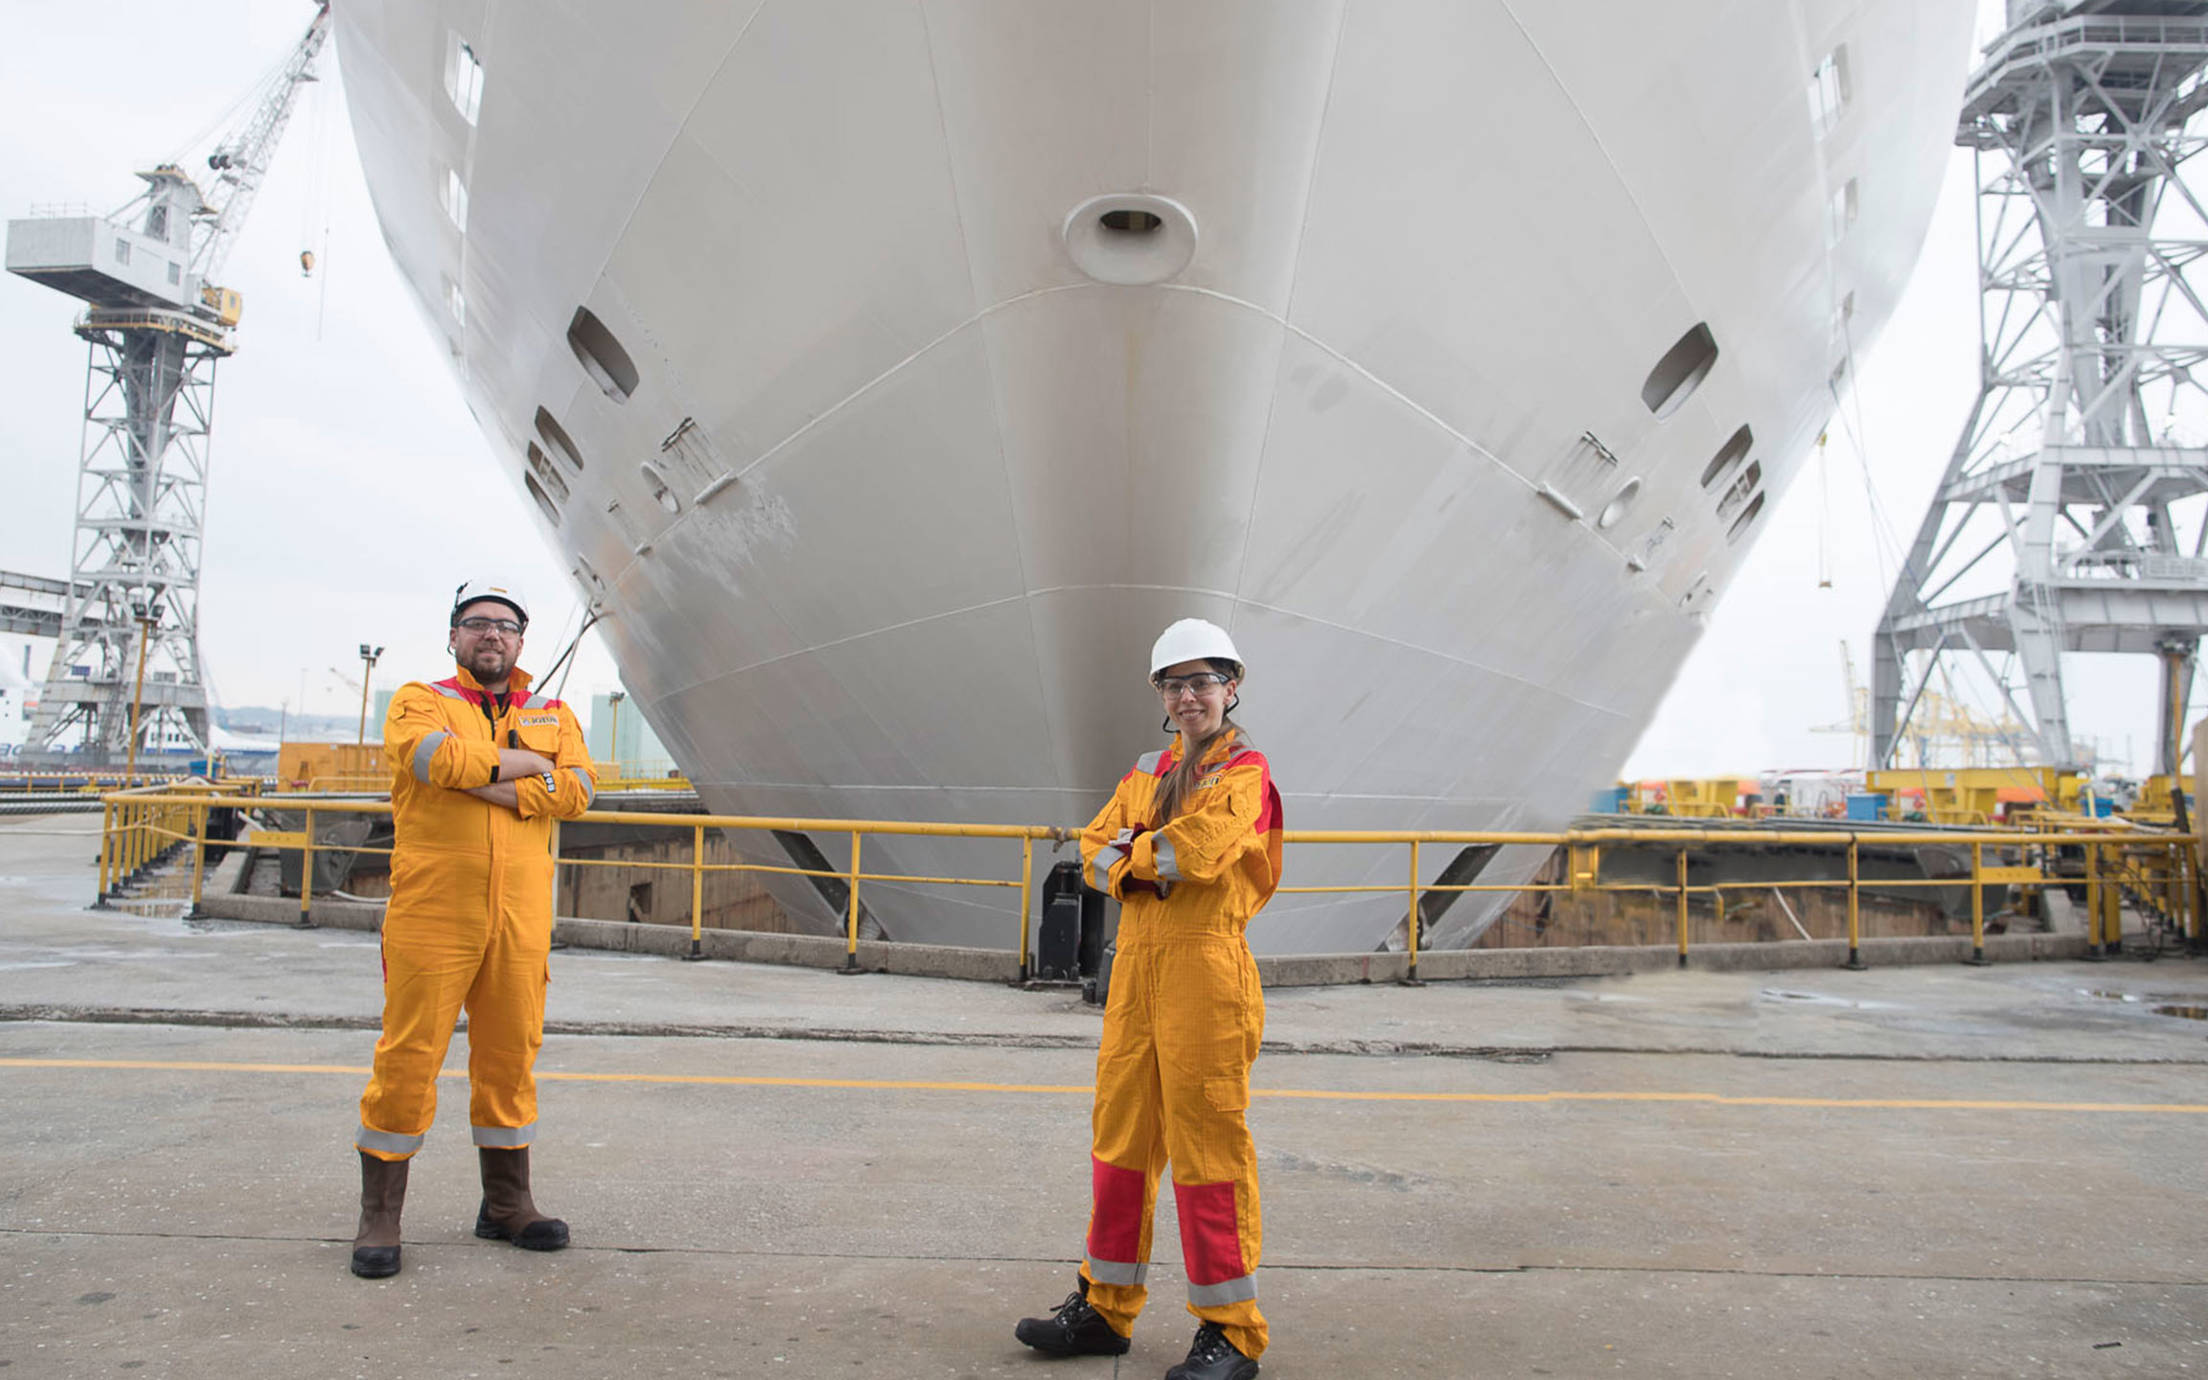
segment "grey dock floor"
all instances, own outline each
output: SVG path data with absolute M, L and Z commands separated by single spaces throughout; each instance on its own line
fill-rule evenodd
M 1055 1304 L 1069 1288 L 1086 1216 L 1088 1085 L 1100 1017 L 1067 993 L 568 951 L 554 955 L 536 1170 L 540 1204 L 572 1222 L 575 1247 L 547 1257 L 472 1238 L 476 1183 L 465 1126 L 464 1038 L 456 1039 L 439 1121 L 412 1175 L 402 1275 L 364 1283 L 345 1270 L 358 1184 L 349 1140 L 380 1001 L 375 937 L 91 910 L 90 819 L 67 816 L 0 821 L 0 1368 L 8 1375 L 1157 1377 L 1187 1346 L 1169 1192 L 1162 1203 L 1151 1307 L 1125 1360 L 1044 1361 L 1012 1341 L 1012 1321 Z M 1300 989 L 1274 994 L 1250 1119 L 1262 1156 L 1269 1377 L 1642 1376 L 2165 1376 L 2208 1371 L 2208 1023 L 2156 1007 L 2208 1009 L 2208 964 L 2168 960 L 1835 972 L 1693 973 L 1543 984 Z

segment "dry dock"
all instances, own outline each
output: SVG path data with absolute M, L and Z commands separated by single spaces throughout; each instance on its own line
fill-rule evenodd
M 471 1237 L 475 1185 L 458 1076 L 413 1178 L 402 1275 L 370 1284 L 345 1271 L 357 1181 L 349 1142 L 379 999 L 375 936 L 90 910 L 94 821 L 80 816 L 0 820 L 0 1369 L 9 1375 L 1158 1376 L 1186 1347 L 1174 1231 L 1162 1221 L 1151 1311 L 1125 1361 L 1042 1362 L 1012 1342 L 1011 1321 L 1064 1295 L 1086 1216 L 1087 1085 L 1099 1017 L 1065 992 L 571 950 L 554 954 L 537 1170 L 542 1203 L 574 1224 L 575 1248 L 539 1257 Z M 1298 988 L 1274 993 L 1251 1119 L 1262 1153 L 1267 1233 L 1262 1289 L 1276 1331 L 1266 1376 L 2075 1376 L 2208 1374 L 2208 1021 L 2208 966 L 2166 961 L 1661 974 L 1552 983 Z

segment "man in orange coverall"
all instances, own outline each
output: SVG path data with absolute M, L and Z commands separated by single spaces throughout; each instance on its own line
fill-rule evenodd
M 1244 1115 L 1264 1021 L 1263 995 L 1244 932 L 1278 886 L 1282 861 L 1283 809 L 1266 760 L 1231 718 L 1245 665 L 1226 631 L 1202 619 L 1171 624 L 1152 649 L 1152 678 L 1177 738 L 1168 748 L 1142 755 L 1080 838 L 1091 885 L 1122 901 L 1118 947 L 1099 1051 L 1092 1119 L 1092 1208 L 1085 1254 L 1074 1293 L 1049 1317 L 1020 1320 L 1014 1335 L 1029 1347 L 1051 1354 L 1123 1354 L 1144 1303 L 1158 1175 L 1171 1162 L 1190 1311 L 1201 1322 L 1186 1359 L 1166 1372 L 1166 1380 L 1254 1380 L 1270 1334 L 1255 1287 L 1262 1239 L 1256 1156 Z
M 529 674 L 516 667 L 529 614 L 521 590 L 503 579 L 461 584 L 451 607 L 449 636 L 457 673 L 433 684 L 409 682 L 392 697 L 385 724 L 385 754 L 393 768 L 391 889 L 382 938 L 386 1006 L 356 1140 L 362 1172 L 362 1209 L 350 1269 L 367 1279 L 394 1275 L 400 1267 L 400 1219 L 409 1166 L 434 1118 L 437 1079 L 460 1009 L 468 1011 L 471 1118 L 484 1189 L 475 1234 L 536 1250 L 561 1250 L 570 1240 L 566 1223 L 537 1213 L 530 1191 L 529 1153 L 537 1115 L 533 1065 L 542 1037 L 555 864 L 555 821 L 580 816 L 592 801 L 596 781 L 575 716 L 563 703 L 531 695 Z

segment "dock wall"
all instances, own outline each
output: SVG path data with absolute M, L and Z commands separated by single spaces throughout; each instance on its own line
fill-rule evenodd
M 1656 945 L 1437 950 L 1420 954 L 1419 975 L 1423 981 L 1516 980 L 1620 975 L 1679 968 L 1676 946 Z M 1010 951 L 861 940 L 857 958 L 861 971 L 1008 983 L 1018 980 L 1017 956 Z M 703 959 L 835 969 L 845 966 L 846 942 L 822 936 L 706 929 L 698 942 Z M 1265 956 L 1256 959 L 1263 985 L 1274 988 L 1401 981 L 1407 970 L 1407 956 L 1399 951 L 1364 954 Z M 1686 966 L 1694 971 L 1751 971 L 1840 967 L 1848 952 L 1841 940 L 1785 940 L 1753 943 L 1715 943 L 1693 947 Z M 555 921 L 555 939 L 572 947 L 683 958 L 692 950 L 687 927 L 569 918 Z M 1971 954 L 1968 936 L 1864 939 L 1860 957 L 1871 966 L 1959 963 Z M 1985 955 L 1997 963 L 2081 958 L 2089 948 L 2082 934 L 2028 933 L 1986 936 Z M 295 898 L 210 893 L 200 909 L 211 918 L 295 926 L 300 916 Z M 310 916 L 316 927 L 380 931 L 381 904 L 330 899 L 314 901 Z

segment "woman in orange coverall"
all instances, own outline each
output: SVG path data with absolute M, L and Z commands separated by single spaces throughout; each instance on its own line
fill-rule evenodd
M 400 1223 L 409 1161 L 421 1146 L 434 1114 L 438 1075 L 461 1008 L 468 1010 L 470 1110 L 484 1193 L 475 1233 L 539 1251 L 568 1245 L 567 1224 L 537 1212 L 531 1195 L 529 1151 L 536 1130 L 535 1056 L 541 1044 L 553 905 L 555 821 L 582 815 L 595 793 L 595 778 L 576 717 L 562 702 L 531 694 L 529 674 L 516 667 L 528 615 L 519 588 L 494 580 L 463 584 L 456 593 L 449 627 L 457 673 L 433 684 L 410 682 L 393 695 L 385 727 L 385 755 L 393 770 L 391 894 L 382 931 L 385 992 L 384 1019 L 356 1138 L 362 1168 L 362 1212 L 350 1268 L 365 1278 L 388 1277 L 400 1268 Z
M 1171 1161 L 1191 1312 L 1201 1321 L 1186 1360 L 1167 1371 L 1167 1380 L 1251 1380 L 1269 1338 L 1255 1286 L 1261 1234 L 1255 1153 L 1245 1121 L 1250 1070 L 1262 1036 L 1264 1002 L 1244 931 L 1279 883 L 1283 812 L 1265 760 L 1228 716 L 1245 667 L 1226 631 L 1200 619 L 1184 619 L 1168 628 L 1153 648 L 1151 678 L 1163 699 L 1174 744 L 1141 757 L 1082 835 L 1081 852 L 1090 884 L 1123 902 L 1100 1052 L 1093 1115 L 1092 1214 L 1077 1290 L 1049 1317 L 1021 1320 L 1018 1340 L 1050 1354 L 1125 1354 L 1134 1321 L 1144 1305 L 1158 1175 Z

